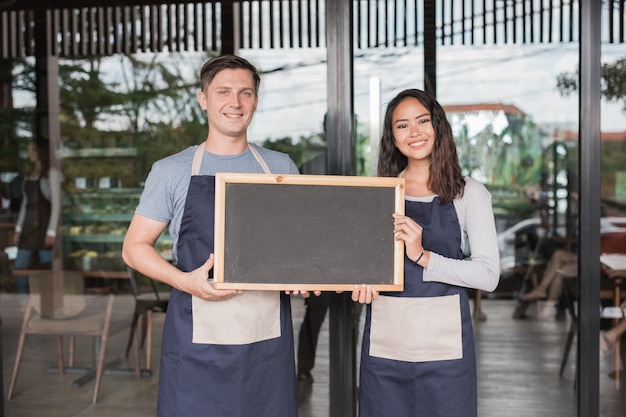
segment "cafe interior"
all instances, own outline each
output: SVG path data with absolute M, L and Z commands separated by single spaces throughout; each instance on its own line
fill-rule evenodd
M 626 109 L 623 114 L 623 129 L 603 130 L 603 109 L 615 102 L 626 103 L 625 52 L 612 68 L 605 57 L 624 46 L 626 0 L 247 0 L 247 1 L 128 0 L 0 0 L 0 416 L 155 416 L 163 324 L 167 314 L 169 287 L 129 269 L 120 256 L 126 231 L 153 162 L 202 141 L 206 126 L 196 110 L 186 111 L 196 103 L 197 85 L 192 77 L 187 86 L 167 81 L 168 78 L 184 77 L 185 70 L 161 71 L 166 60 L 195 73 L 207 57 L 231 52 L 246 57 L 272 56 L 272 68 L 291 68 L 286 55 L 299 57 L 298 66 L 323 68 L 315 81 L 325 92 L 323 106 L 301 106 L 299 117 L 321 120 L 319 131 L 293 139 L 267 140 L 259 144 L 288 152 L 304 173 L 305 162 L 322 157 L 322 167 L 312 173 L 333 176 L 373 176 L 384 101 L 375 82 L 366 91 L 354 81 L 359 78 L 360 58 L 373 53 L 398 57 L 411 51 L 416 65 L 405 73 L 418 72 L 421 88 L 439 98 L 437 92 L 446 91 L 439 75 L 447 70 L 438 58 L 448 49 L 484 52 L 487 57 L 493 48 L 550 46 L 577 50 L 572 76 L 560 85 L 578 100 L 573 125 L 538 126 L 504 94 L 491 103 L 463 102 L 463 90 L 442 102 L 451 120 L 466 121 L 477 115 L 487 120 L 485 131 L 475 136 L 460 130 L 456 139 L 465 175 L 477 175 L 491 192 L 500 250 L 500 282 L 493 294 L 470 289 L 478 370 L 479 416 L 622 416 L 626 414 Z M 313 379 L 299 382 L 299 417 L 345 417 L 358 415 L 358 373 L 364 310 L 355 308 L 347 293 L 329 293 L 327 310 L 317 340 Z M 46 149 L 47 164 L 61 171 L 61 212 L 51 260 L 33 256 L 28 265 L 16 268 L 17 248 L 13 238 L 24 191 L 21 182 L 33 167 L 28 151 L 33 138 Z M 543 297 L 524 301 L 523 296 L 540 286 L 554 254 L 562 250 L 574 256 L 573 267 L 557 273 L 560 284 L 553 305 Z M 135 74 L 160 74 L 159 82 L 132 85 L 119 74 L 105 77 L 106 68 L 123 61 L 133 67 Z M 295 344 L 307 309 L 301 296 L 291 295 Z M 166 232 L 155 243 L 162 256 L 173 263 L 171 238 Z M 531 73 L 517 81 L 527 89 L 555 89 L 538 83 Z M 172 118 L 150 119 L 143 115 L 175 105 Z M 494 130 L 494 114 L 504 116 L 510 126 L 504 134 Z M 176 92 L 141 94 L 159 83 L 164 91 L 176 84 Z M 398 73 L 379 82 L 392 84 L 405 75 Z M 313 64 L 303 58 L 323 56 Z M 453 65 L 464 67 L 461 57 Z

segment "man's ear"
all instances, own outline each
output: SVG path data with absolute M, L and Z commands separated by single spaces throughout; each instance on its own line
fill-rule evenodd
M 203 91 L 199 91 L 197 97 L 198 102 L 200 105 L 201 109 L 206 111 L 207 110 L 206 101 L 207 101 L 206 96 Z

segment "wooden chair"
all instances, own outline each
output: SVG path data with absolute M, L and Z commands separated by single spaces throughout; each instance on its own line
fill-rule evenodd
M 64 373 L 64 364 L 62 338 L 67 335 L 70 339 L 69 356 L 69 368 L 74 366 L 74 336 L 92 336 L 99 345 L 95 361 L 95 382 L 92 399 L 93 404 L 97 403 L 101 379 L 103 375 L 107 345 L 113 310 L 114 294 L 98 295 L 87 295 L 84 290 L 84 278 L 79 271 L 49 271 L 30 271 L 29 276 L 30 297 L 24 312 L 18 343 L 17 351 L 7 395 L 8 400 L 12 399 L 23 353 L 27 335 L 48 335 L 57 337 L 57 367 L 60 374 Z
M 146 365 L 145 369 L 150 372 L 151 370 L 152 322 L 152 313 L 166 313 L 169 300 L 169 293 L 163 293 L 159 292 L 153 280 L 149 278 L 150 288 L 150 292 L 141 292 L 139 281 L 139 274 L 135 271 L 129 269 L 131 287 L 135 300 L 135 308 L 131 325 L 130 333 L 126 350 L 127 358 L 136 337 L 138 324 L 141 324 L 140 347 L 146 349 Z

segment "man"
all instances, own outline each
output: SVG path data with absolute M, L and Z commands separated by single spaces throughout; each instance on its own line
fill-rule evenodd
M 209 279 L 209 272 L 213 266 L 214 173 L 219 172 L 241 172 L 287 174 L 298 174 L 297 167 L 287 155 L 262 148 L 248 143 L 247 130 L 257 106 L 260 78 L 254 66 L 244 59 L 233 55 L 226 55 L 209 59 L 200 71 L 201 90 L 198 94 L 198 103 L 207 114 L 209 130 L 206 141 L 156 162 L 153 166 L 124 241 L 123 258 L 130 267 L 147 276 L 170 285 L 172 289 L 163 334 L 157 417 L 186 416 L 243 416 L 292 417 L 297 415 L 297 393 L 294 360 L 294 342 L 289 295 L 275 291 L 216 290 Z M 153 245 L 167 226 L 173 239 L 176 267 L 162 259 Z

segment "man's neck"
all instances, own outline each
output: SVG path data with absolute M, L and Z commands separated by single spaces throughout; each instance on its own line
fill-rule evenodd
M 228 137 L 223 137 L 217 138 L 210 135 L 207 138 L 205 145 L 205 150 L 216 155 L 234 155 L 242 153 L 247 149 L 248 145 L 247 138 L 244 136 L 236 138 Z

